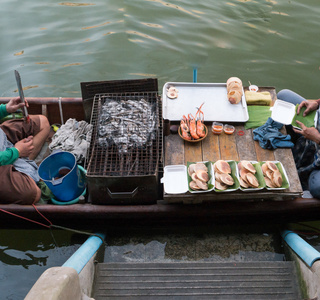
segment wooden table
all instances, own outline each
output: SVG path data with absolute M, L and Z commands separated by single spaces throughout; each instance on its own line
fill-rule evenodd
M 200 203 L 204 201 L 234 201 L 275 200 L 282 200 L 293 199 L 302 195 L 302 189 L 295 165 L 291 149 L 285 148 L 281 148 L 274 150 L 266 150 L 260 147 L 259 143 L 253 140 L 253 134 L 252 129 L 244 130 L 244 124 L 235 125 L 236 130 L 233 135 L 227 135 L 223 133 L 219 136 L 214 134 L 210 131 L 205 139 L 198 143 L 191 143 L 183 141 L 178 134 L 171 134 L 164 137 L 164 165 L 185 165 L 189 162 L 210 161 L 216 161 L 220 159 L 240 161 L 240 160 L 263 161 L 271 160 L 272 161 L 280 161 L 283 165 L 287 173 L 290 185 L 289 189 L 277 191 L 269 191 L 265 189 L 259 191 L 245 192 L 239 190 L 232 192 L 218 193 L 214 191 L 206 193 L 200 193 L 168 194 L 164 193 L 164 200 L 170 203 Z M 269 90 L 274 100 L 276 96 L 274 88 L 265 87 L 261 90 Z M 245 135 L 238 135 L 238 131 L 243 131 Z M 207 124 L 210 130 L 212 122 Z

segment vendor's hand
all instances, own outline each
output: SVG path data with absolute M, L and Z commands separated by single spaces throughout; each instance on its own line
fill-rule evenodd
M 32 152 L 34 148 L 33 141 L 33 136 L 30 136 L 26 138 L 22 140 L 21 140 L 15 144 L 15 148 L 17 148 L 19 152 L 19 157 L 29 157 L 29 156 Z
M 296 123 L 301 127 L 301 130 L 295 129 L 293 126 L 293 131 L 296 133 L 303 135 L 305 138 L 313 141 L 317 143 L 318 145 L 320 142 L 320 132 L 314 127 L 307 127 L 301 122 L 297 120 L 296 119 Z
M 310 112 L 318 109 L 319 105 L 316 101 L 304 101 L 300 103 L 297 109 L 297 114 L 299 114 L 302 107 L 306 107 L 306 109 L 303 114 L 304 117 Z
M 9 114 L 16 112 L 18 109 L 23 107 L 26 106 L 28 107 L 28 103 L 26 100 L 25 103 L 23 103 L 21 102 L 20 97 L 16 97 L 16 98 L 9 99 L 11 100 L 6 104 L 6 109 Z

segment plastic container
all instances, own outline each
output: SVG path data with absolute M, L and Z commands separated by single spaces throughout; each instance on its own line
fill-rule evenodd
M 224 133 L 230 135 L 234 133 L 235 129 L 235 127 L 231 125 L 227 124 L 225 124 L 224 127 Z
M 249 87 L 249 91 L 253 92 L 257 92 L 259 90 L 258 86 L 254 85 L 250 85 Z
M 43 161 L 40 165 L 38 171 L 39 176 L 47 185 L 57 199 L 61 201 L 68 201 L 73 200 L 80 196 L 84 192 L 85 188 L 85 177 L 81 175 L 80 171 L 76 163 L 76 158 L 72 153 L 68 152 L 61 151 L 52 154 L 45 159 Z
M 264 177 L 263 179 L 263 174 L 262 172 L 260 163 L 256 161 L 249 161 L 253 166 L 256 170 L 256 172 L 254 175 L 257 179 L 259 183 L 259 187 L 256 188 L 252 187 L 245 188 L 240 184 L 240 190 L 244 191 L 245 192 L 249 192 L 261 190 L 265 188 L 266 187 Z M 240 176 L 239 165 L 239 161 L 237 165 L 238 170 L 237 175 L 238 173 L 238 179 L 240 183 Z
M 289 189 L 290 187 L 289 179 L 285 169 L 284 170 L 283 164 L 279 161 L 270 161 L 272 162 L 276 165 L 281 174 L 283 182 L 281 187 L 274 188 L 270 187 L 267 185 L 265 185 L 265 188 L 268 190 L 282 190 Z M 265 161 L 261 161 L 263 162 L 260 162 L 261 168 L 263 164 L 267 162 Z
M 51 201 L 53 204 L 60 205 L 69 205 L 78 203 L 80 201 L 80 197 L 86 195 L 87 189 L 85 188 L 82 194 L 78 197 L 72 200 L 68 201 L 60 201 L 56 199 L 54 195 L 51 197 Z M 83 178 L 85 181 L 86 171 L 82 166 L 78 165 L 78 169 L 80 170 L 80 173 Z
M 285 125 L 287 125 L 291 124 L 295 114 L 295 105 L 291 103 L 281 100 L 277 99 L 274 104 L 272 108 L 272 112 L 271 117 L 274 121 L 276 121 Z
M 231 175 L 234 181 L 234 184 L 231 186 L 227 186 L 229 187 L 225 190 L 223 190 L 217 189 L 215 186 L 214 191 L 217 192 L 222 193 L 235 191 L 239 189 L 240 185 L 238 178 L 239 176 L 238 172 L 237 163 L 233 160 L 224 160 L 230 165 L 231 171 Z M 216 171 L 214 171 L 214 176 L 215 178 Z M 214 169 L 214 163 L 213 165 L 213 171 Z M 216 183 L 216 180 L 215 181 Z
M 164 185 L 164 191 L 169 194 L 180 194 L 188 192 L 188 188 L 187 167 L 184 165 L 170 165 L 164 167 L 164 177 L 161 178 L 161 183 L 165 184 Z
M 219 122 L 213 122 L 212 125 L 212 130 L 213 134 L 220 135 L 222 133 L 223 129 L 223 124 Z
M 208 184 L 208 190 L 193 190 L 188 186 L 192 180 L 188 173 L 188 168 L 190 164 L 194 164 L 198 162 L 187 162 L 187 166 L 183 165 L 169 165 L 164 167 L 164 177 L 161 178 L 161 181 L 164 185 L 164 189 L 165 193 L 170 194 L 183 194 L 188 192 L 193 193 L 206 193 L 214 190 L 214 179 L 213 172 L 212 163 L 208 161 L 198 163 L 203 163 L 207 166 L 208 170 L 209 179 Z

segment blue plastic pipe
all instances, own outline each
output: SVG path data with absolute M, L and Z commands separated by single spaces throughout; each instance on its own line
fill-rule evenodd
M 89 237 L 83 245 L 63 264 L 63 267 L 69 267 L 73 268 L 77 271 L 78 275 L 92 257 L 97 251 L 103 242 L 105 235 L 103 234 L 95 234 L 99 236 L 93 236 Z M 100 236 L 101 238 L 97 237 Z
M 197 81 L 197 68 L 194 68 L 193 71 L 193 82 L 196 83 Z
M 282 233 L 282 237 L 292 250 L 310 267 L 312 266 L 312 265 L 315 261 L 320 259 L 320 253 L 314 248 L 310 245 L 298 235 L 297 234 L 293 232 L 288 230 L 284 230 Z

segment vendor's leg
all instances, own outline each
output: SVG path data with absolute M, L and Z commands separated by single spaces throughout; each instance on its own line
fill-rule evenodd
M 310 174 L 309 181 L 309 190 L 313 197 L 316 198 L 320 199 L 320 170 L 315 170 Z
M 40 151 L 49 134 L 50 130 L 50 125 L 46 117 L 42 115 L 31 115 L 30 118 L 30 122 L 26 122 L 22 119 L 9 120 L 1 124 L 1 128 L 5 133 L 9 141 L 14 144 L 19 141 L 29 136 L 34 136 L 33 142 L 34 148 L 33 153 L 28 157 L 33 160 L 37 155 Z
M 3 122 L 0 126 L 1 128 L 5 133 L 9 141 L 13 144 L 31 135 L 34 136 L 40 131 L 40 120 L 39 116 L 32 116 L 32 118 L 30 118 L 30 122 L 25 122 L 25 120 L 23 119 L 14 119 Z
M 15 170 L 14 165 L 6 165 L 0 167 L 0 203 L 5 204 L 9 204 L 11 203 L 28 205 L 33 204 L 39 201 L 41 197 L 41 191 L 40 189 L 32 178 L 25 174 Z
M 37 156 L 41 150 L 43 145 L 45 142 L 49 134 L 50 130 L 50 125 L 47 118 L 45 116 L 41 115 L 37 116 L 31 116 L 31 120 L 33 118 L 38 117 L 40 121 L 40 127 L 39 132 L 34 135 L 33 142 L 34 149 L 32 153 L 29 155 L 29 159 L 34 160 Z
M 296 104 L 300 104 L 301 102 L 307 100 L 298 94 L 288 89 L 283 89 L 277 93 L 277 99 L 283 100 L 284 101 L 289 102 L 296 105 Z

